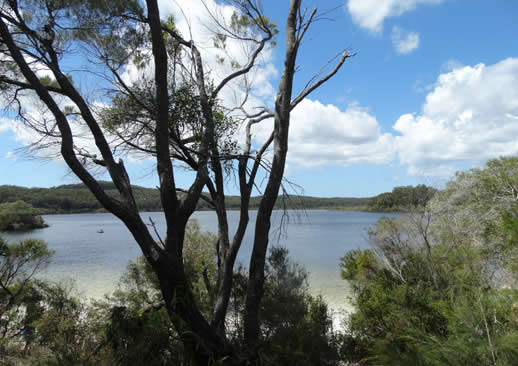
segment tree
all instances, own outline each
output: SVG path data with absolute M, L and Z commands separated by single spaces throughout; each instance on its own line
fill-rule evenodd
M 22 201 L 16 201 L 14 202 L 8 202 L 0 204 L 0 231 L 21 230 L 27 230 L 47 227 L 40 215 L 45 211 L 43 210 L 34 208 L 33 206 Z
M 290 260 L 287 249 L 274 246 L 270 248 L 267 260 L 264 300 L 260 304 L 265 315 L 261 326 L 262 342 L 257 354 L 262 365 L 340 365 L 340 335 L 332 330 L 332 317 L 326 305 L 320 297 L 310 296 L 307 280 L 307 272 L 300 266 Z M 189 358 L 169 320 L 161 299 L 158 281 L 149 264 L 140 258 L 134 263 L 130 263 L 127 272 L 121 279 L 119 290 L 105 300 L 97 304 L 100 312 L 109 314 L 102 350 L 112 354 L 117 364 L 142 363 L 153 365 L 190 365 Z M 229 315 L 227 320 L 231 325 L 227 334 L 228 340 L 235 349 L 242 349 L 245 343 L 242 319 L 245 314 L 246 286 L 248 274 L 240 267 L 234 275 L 236 280 L 232 292 Z M 201 257 L 206 263 L 215 261 L 217 256 L 212 247 L 209 235 L 200 233 L 196 225 L 188 225 L 185 247 L 188 253 L 185 258 L 186 267 L 194 267 L 201 264 Z M 208 274 L 207 280 L 199 278 L 196 282 L 199 287 L 204 287 L 205 280 L 214 283 L 217 276 Z M 194 294 L 198 300 L 207 300 L 208 296 L 202 292 Z
M 273 111 L 264 107 L 253 113 L 243 112 L 246 126 L 246 138 L 242 152 L 227 156 L 219 141 L 220 135 L 218 100 L 221 91 L 239 79 L 247 89 L 247 74 L 256 66 L 261 52 L 272 43 L 276 33 L 275 27 L 262 12 L 257 0 L 233 0 L 227 2 L 236 9 L 228 23 L 215 17 L 219 27 L 214 39 L 223 48 L 228 39 L 241 41 L 249 51 L 246 63 L 231 62 L 232 71 L 216 83 L 209 80 L 203 53 L 194 39 L 185 38 L 176 28 L 174 19 L 162 20 L 156 0 L 112 2 L 108 5 L 95 1 L 5 0 L 0 11 L 1 87 L 24 122 L 42 134 L 43 146 L 59 143 L 61 155 L 74 174 L 87 186 L 104 208 L 119 218 L 129 229 L 157 276 L 169 316 L 186 346 L 191 348 L 199 365 L 225 359 L 231 363 L 233 353 L 225 339 L 225 321 L 232 285 L 234 263 L 248 223 L 248 207 L 258 170 L 265 165 L 264 154 L 273 143 L 273 156 L 268 168 L 268 178 L 257 216 L 247 289 L 245 325 L 245 337 L 250 347 L 254 347 L 259 337 L 259 313 L 264 281 L 264 271 L 272 211 L 281 187 L 288 148 L 290 113 L 304 98 L 336 74 L 350 55 L 344 51 L 333 68 L 324 76 L 311 79 L 297 96 L 293 96 L 293 83 L 298 51 L 309 26 L 317 19 L 316 8 L 310 12 L 302 11 L 301 0 L 291 0 L 287 17 L 284 66 Z M 103 103 L 117 105 L 117 95 L 122 95 L 145 112 L 147 121 L 143 126 L 152 126 L 151 141 L 144 144 L 149 155 L 155 158 L 161 202 L 168 230 L 163 241 L 157 244 L 139 214 L 128 174 L 121 158 L 117 161 L 117 148 L 121 142 L 110 145 L 109 132 L 102 128 L 106 118 L 82 87 L 74 82 L 74 75 L 65 71 L 70 51 L 87 53 L 94 63 L 89 66 L 92 73 L 108 75 L 113 92 Z M 209 200 L 218 217 L 218 271 L 212 319 L 205 318 L 195 300 L 183 261 L 183 244 L 187 222 L 200 199 Z M 230 159 L 236 161 L 241 201 L 238 227 L 231 241 L 226 214 L 223 163 Z M 270 138 L 257 150 L 252 149 L 252 126 L 267 119 L 275 120 Z M 154 74 L 133 84 L 128 83 L 121 75 L 127 64 L 151 65 Z M 22 110 L 21 95 L 32 92 L 44 105 L 47 113 L 41 118 L 35 118 Z M 177 187 L 172 160 L 183 162 L 195 172 L 194 180 L 188 189 Z M 175 113 L 181 89 L 172 89 L 176 84 L 196 93 L 195 113 Z M 94 176 L 92 164 L 108 174 L 118 191 L 119 197 L 109 197 Z M 95 143 L 96 153 L 77 146 L 76 126 L 84 126 Z M 201 122 L 195 125 L 183 118 L 194 118 Z M 141 91 L 134 86 L 139 84 L 148 86 Z M 244 102 L 230 110 L 244 109 Z M 203 188 L 207 188 L 210 197 L 204 196 Z M 134 139 L 122 142 L 131 145 Z
M 460 173 L 419 212 L 413 212 L 398 218 L 381 218 L 369 235 L 372 249 L 347 252 L 341 263 L 343 278 L 351 281 L 358 311 L 350 317 L 350 329 L 366 350 L 382 364 L 421 365 L 446 364 L 511 365 L 517 362 L 518 332 L 515 307 L 518 298 L 516 271 L 516 195 L 518 159 L 512 157 L 492 160 L 483 167 Z
M 0 349 L 4 355 L 5 346 L 14 338 L 20 335 L 22 328 L 28 326 L 42 314 L 43 309 L 38 305 L 42 297 L 34 280 L 34 276 L 48 264 L 52 253 L 47 247 L 46 243 L 39 240 L 30 239 L 17 243 L 9 244 L 0 236 Z
M 412 211 L 418 209 L 423 209 L 429 200 L 432 199 L 436 191 L 435 188 L 421 184 L 414 187 L 410 186 L 403 187 L 396 187 L 390 192 L 383 193 L 368 199 L 367 206 L 370 211 Z

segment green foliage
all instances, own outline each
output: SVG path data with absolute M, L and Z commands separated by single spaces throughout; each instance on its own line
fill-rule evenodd
M 414 187 L 410 186 L 402 187 L 396 187 L 390 192 L 383 193 L 377 196 L 370 198 L 367 203 L 367 207 L 369 211 L 386 212 L 407 211 L 411 209 L 423 208 L 434 195 L 437 190 L 435 188 L 420 184 Z
M 42 295 L 41 303 L 45 309 L 44 314 L 37 320 L 33 324 L 36 330 L 36 338 L 37 350 L 35 350 L 32 365 L 87 365 L 110 364 L 110 353 L 102 348 L 104 323 L 106 315 L 89 306 L 78 298 L 72 295 L 72 287 L 62 284 L 52 284 L 42 283 L 39 290 Z
M 191 365 L 190 350 L 185 348 L 169 317 L 161 296 L 156 275 L 147 262 L 140 257 L 135 263 L 130 263 L 117 291 L 103 300 L 90 305 L 73 295 L 70 286 L 40 282 L 32 284 L 26 283 L 23 297 L 17 303 L 19 307 L 13 314 L 24 313 L 23 317 L 13 318 L 12 330 L 14 334 L 27 325 L 37 329 L 31 336 L 32 348 L 30 362 L 35 365 L 143 365 Z M 322 298 L 309 295 L 306 270 L 289 260 L 287 249 L 272 248 L 268 260 L 264 298 L 261 311 L 261 341 L 256 353 L 263 365 L 337 365 L 351 347 L 356 347 L 355 340 L 344 336 L 333 330 L 331 313 Z M 187 227 L 185 239 L 184 261 L 195 299 L 207 316 L 211 317 L 212 301 L 211 291 L 216 281 L 216 236 L 202 232 L 196 222 L 191 222 Z M 246 272 L 242 268 L 236 272 L 231 308 L 227 323 L 228 339 L 236 353 L 246 359 L 243 332 L 244 303 L 246 291 Z M 11 245 L 1 242 L 0 251 L 1 255 L 19 258 L 43 258 L 49 254 L 44 245 L 36 241 L 29 241 L 23 244 Z M 22 340 L 20 333 L 12 339 Z M 15 290 L 17 282 L 8 287 Z M 26 253 L 33 253 L 33 257 L 28 257 Z
M 333 330 L 331 313 L 321 297 L 310 296 L 307 279 L 308 275 L 304 269 L 290 260 L 287 249 L 278 247 L 271 247 L 265 272 L 266 279 L 261 307 L 261 341 L 257 351 L 259 358 L 264 365 L 338 365 L 341 357 L 342 336 Z M 246 279 L 248 275 L 244 269 L 240 268 L 235 275 L 230 307 L 231 315 L 228 325 L 231 341 L 238 350 L 244 348 L 243 339 L 242 317 L 244 316 L 244 301 L 246 293 Z
M 47 86 L 58 87 L 59 89 L 59 83 L 54 79 L 47 75 L 44 76 L 39 79 L 39 80 L 42 85 Z
M 357 311 L 349 318 L 348 327 L 374 364 L 423 365 L 515 365 L 518 358 L 518 338 L 516 273 L 517 207 L 514 187 L 518 186 L 518 158 L 503 158 L 488 162 L 487 167 L 457 174 L 455 181 L 448 183 L 445 190 L 438 192 L 422 211 L 399 218 L 382 218 L 368 234 L 373 249 L 350 251 L 341 260 L 342 277 L 351 282 Z
M 40 215 L 45 212 L 44 210 L 35 208 L 31 205 L 20 200 L 19 201 L 0 203 L 0 231 L 19 230 L 27 230 L 46 227 Z
M 148 152 L 154 150 L 155 138 L 155 94 L 148 92 L 153 89 L 153 82 L 142 81 L 139 85 L 133 86 L 131 92 L 133 97 L 129 97 L 127 92 L 117 94 L 113 99 L 111 106 L 105 109 L 103 113 L 103 125 L 111 132 L 124 137 L 124 141 L 129 141 L 128 148 L 135 151 Z M 198 87 L 195 83 L 191 82 L 180 83 L 176 80 L 171 80 L 169 99 L 169 142 L 173 151 L 175 151 L 174 158 L 187 163 L 188 167 L 192 160 L 191 152 L 199 151 L 207 121 L 202 109 Z M 237 144 L 235 140 L 234 133 L 237 127 L 237 121 L 227 115 L 217 99 L 210 101 L 212 109 L 211 114 L 215 125 L 214 136 L 210 136 L 212 154 L 217 150 L 219 155 L 229 155 L 237 153 Z M 214 87 L 210 84 L 206 86 L 208 96 L 210 95 Z M 225 159 L 221 161 L 225 163 L 229 159 Z
M 139 365 L 181 365 L 183 348 L 164 308 L 159 309 L 149 308 L 132 309 L 127 307 L 111 307 L 109 322 L 106 328 L 106 337 L 108 344 L 112 351 L 115 364 L 120 365 L 134 364 Z
M 127 272 L 121 277 L 119 289 L 105 299 L 96 304 L 100 312 L 105 314 L 107 319 L 104 330 L 105 348 L 111 352 L 114 363 L 119 365 L 136 364 L 161 365 L 190 365 L 189 353 L 184 347 L 182 342 L 170 319 L 161 294 L 157 277 L 149 264 L 143 257 L 139 257 L 136 262 L 129 264 Z M 186 272 L 191 284 L 195 300 L 207 317 L 211 315 L 213 297 L 210 290 L 214 287 L 216 274 L 215 262 L 216 258 L 216 238 L 213 234 L 201 232 L 198 222 L 194 220 L 189 222 L 186 228 L 184 247 L 184 263 Z M 207 288 L 205 277 L 208 281 L 210 287 Z
M 194 294 L 196 300 L 201 310 L 206 316 L 210 318 L 214 303 L 217 273 L 217 254 L 216 250 L 217 240 L 217 236 L 208 232 L 202 232 L 198 223 L 196 220 L 190 220 L 187 226 L 185 235 L 183 252 L 185 272 L 190 281 Z
M 493 290 L 484 292 L 480 284 L 473 283 L 474 275 L 469 275 L 471 283 L 466 278 L 468 270 L 462 259 L 435 266 L 438 275 L 450 281 L 439 281 L 440 285 L 436 287 L 427 270 L 427 258 L 425 253 L 408 253 L 402 258 L 409 269 L 399 277 L 389 270 L 381 259 L 375 258 L 374 262 L 365 267 L 365 258 L 373 258 L 369 252 L 358 252 L 343 258 L 343 277 L 352 280 L 357 311 L 350 317 L 348 325 L 352 333 L 380 364 L 421 365 L 462 365 L 466 364 L 493 365 L 491 352 L 496 354 L 499 365 L 512 365 L 515 358 L 518 337 L 515 312 L 518 290 Z M 487 332 L 493 343 L 492 347 L 488 341 Z M 447 249 L 443 247 L 436 250 Z
M 89 190 L 82 184 L 70 184 L 51 188 L 29 188 L 5 185 L 0 186 L 0 201 L 7 202 L 22 200 L 37 208 L 42 209 L 49 213 L 74 213 L 103 211 L 102 207 Z M 275 208 L 300 209 L 362 209 L 365 205 L 367 198 L 324 198 L 293 195 L 287 201 L 277 200 Z M 160 193 L 157 189 L 135 186 L 131 186 L 140 211 L 161 211 Z M 240 196 L 227 196 L 225 201 L 227 209 L 240 209 Z M 119 194 L 113 183 L 100 181 L 100 185 L 108 195 L 115 197 Z M 251 197 L 250 209 L 258 209 L 261 196 Z M 209 205 L 201 199 L 197 206 L 199 210 L 209 209 Z
M 501 233 L 503 234 L 503 241 L 502 245 L 504 250 L 508 255 L 504 257 L 504 261 L 510 270 L 515 273 L 518 273 L 518 261 L 516 260 L 518 257 L 518 209 L 515 208 L 511 210 L 502 214 L 502 220 L 500 226 Z
M 41 304 L 42 297 L 40 289 L 40 281 L 36 281 L 33 277 L 47 265 L 52 254 L 43 241 L 30 239 L 21 242 L 9 244 L 0 236 L 0 354 L 5 353 L 5 349 L 12 343 L 17 341 L 21 335 L 23 329 L 32 325 L 43 314 L 43 308 Z
M 331 314 L 321 297 L 313 297 L 308 294 L 307 274 L 304 269 L 290 261 L 286 249 L 273 248 L 268 259 L 267 277 L 262 308 L 262 337 L 258 355 L 263 365 L 337 365 L 342 356 L 343 336 L 333 330 Z M 159 293 L 157 278 L 147 262 L 141 259 L 135 263 L 131 263 L 126 274 L 122 277 L 120 289 L 105 300 L 96 304 L 99 312 L 105 316 L 104 335 L 97 337 L 104 339 L 102 348 L 115 364 L 190 365 L 189 352 L 180 341 L 178 330 L 174 329 Z M 189 225 L 186 236 L 185 264 L 193 287 L 196 301 L 203 304 L 202 309 L 209 310 L 208 302 L 210 297 L 200 272 L 215 261 L 214 236 L 200 232 L 198 225 L 194 223 Z M 246 273 L 242 268 L 235 273 L 235 288 L 232 293 L 232 301 L 227 325 L 228 339 L 235 351 L 244 357 L 243 330 L 242 323 L 246 290 Z M 207 276 L 210 282 L 215 281 L 215 273 L 208 269 Z
M 352 281 L 358 279 L 366 279 L 372 274 L 376 272 L 372 269 L 376 262 L 373 252 L 370 250 L 351 250 L 342 258 L 340 263 L 341 273 L 341 277 L 345 280 Z
M 241 14 L 234 12 L 231 17 L 230 27 L 235 34 L 245 34 L 248 32 L 270 32 L 275 36 L 278 32 L 276 24 L 272 23 L 268 17 L 263 16 L 257 17 L 253 17 L 247 12 L 249 14 Z M 240 5 L 243 10 L 247 8 L 246 2 L 236 1 L 236 5 Z

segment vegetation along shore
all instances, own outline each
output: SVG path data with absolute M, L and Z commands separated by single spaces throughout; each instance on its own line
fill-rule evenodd
M 278 209 L 320 209 L 354 211 L 387 212 L 399 212 L 406 211 L 410 207 L 423 206 L 433 195 L 436 189 L 423 185 L 414 186 L 395 187 L 392 191 L 368 198 L 338 197 L 327 198 L 292 195 L 279 198 L 274 207 Z M 69 184 L 48 188 L 31 188 L 9 185 L 0 185 L 0 202 L 5 203 L 9 202 L 22 201 L 27 203 L 47 214 L 106 212 L 84 184 Z M 142 211 L 155 212 L 161 210 L 160 193 L 157 189 L 138 186 L 132 186 L 137 204 Z M 225 196 L 226 207 L 231 210 L 238 210 L 240 206 L 240 196 Z M 119 194 L 112 182 L 99 182 L 108 195 L 115 196 Z M 258 209 L 262 195 L 250 198 L 250 209 Z M 197 206 L 197 210 L 207 210 L 212 208 L 205 200 L 200 200 Z
M 518 158 L 504 158 L 488 162 L 486 167 L 459 174 L 425 203 L 398 217 L 383 217 L 367 232 L 370 248 L 349 250 L 339 261 L 341 277 L 351 285 L 354 310 L 339 328 L 333 326 L 333 315 L 322 297 L 311 295 L 308 286 L 308 272 L 292 260 L 285 248 L 271 246 L 267 259 L 265 288 L 261 326 L 261 356 L 264 365 L 493 365 L 513 366 L 518 358 L 518 292 L 516 288 L 518 268 L 518 209 L 513 189 L 518 188 Z M 35 275 L 51 263 L 53 253 L 43 241 L 28 239 L 15 244 L 0 240 L 0 345 L 6 364 L 80 365 L 189 365 L 191 354 L 179 340 L 178 332 L 169 319 L 156 275 L 142 256 L 129 264 L 116 291 L 93 303 L 75 294 L 69 286 L 40 280 Z M 196 221 L 190 221 L 185 234 L 184 262 L 195 300 L 205 314 L 209 315 L 215 299 L 214 287 L 217 282 L 217 235 L 202 231 Z M 226 321 L 229 342 L 239 348 L 242 343 L 247 270 L 239 265 L 233 272 L 234 283 Z

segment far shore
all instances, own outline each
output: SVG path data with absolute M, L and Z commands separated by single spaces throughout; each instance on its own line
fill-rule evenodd
M 379 213 L 402 213 L 407 211 L 373 211 L 366 208 L 368 207 L 319 207 L 317 208 L 288 208 L 287 211 L 319 211 L 352 212 Z M 48 212 L 42 215 L 57 215 L 80 214 L 95 214 L 110 213 L 109 211 L 100 209 L 95 210 L 84 211 L 80 210 L 78 211 Z M 161 210 L 141 210 L 140 213 L 149 213 L 162 212 Z M 196 209 L 195 212 L 205 212 L 214 211 L 211 209 L 204 208 L 200 209 Z M 232 212 L 239 211 L 239 208 L 228 208 L 226 211 Z M 253 208 L 248 211 L 257 211 L 257 208 Z M 283 211 L 280 209 L 276 209 L 273 211 Z

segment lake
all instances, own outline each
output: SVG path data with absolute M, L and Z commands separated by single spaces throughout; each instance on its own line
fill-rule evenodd
M 36 238 L 44 240 L 55 253 L 49 266 L 42 277 L 54 280 L 72 279 L 78 289 L 84 296 L 98 298 L 115 289 L 120 275 L 125 271 L 127 264 L 141 254 L 139 248 L 130 233 L 116 217 L 108 213 L 91 214 L 48 215 L 43 218 L 49 224 L 48 228 L 28 232 L 4 234 L 7 240 L 12 241 L 28 238 Z M 270 243 L 287 247 L 293 260 L 302 265 L 309 271 L 310 288 L 313 294 L 321 294 L 334 310 L 350 310 L 350 303 L 348 299 L 348 284 L 340 278 L 339 260 L 348 250 L 368 247 L 367 238 L 367 229 L 383 216 L 394 216 L 396 214 L 315 210 L 303 211 L 288 211 L 284 221 L 283 229 L 279 228 L 284 212 L 275 211 L 272 218 L 272 230 L 270 234 Z M 237 260 L 247 266 L 252 247 L 253 231 L 255 224 L 256 211 L 250 211 L 250 223 Z M 198 221 L 202 230 L 217 232 L 217 222 L 215 214 L 209 211 L 194 212 L 193 217 Z M 161 235 L 165 232 L 165 219 L 161 213 L 143 213 L 142 216 L 147 223 L 149 216 L 154 220 Z M 232 234 L 236 228 L 239 216 L 239 211 L 229 211 L 229 224 Z M 101 228 L 105 233 L 98 233 Z

